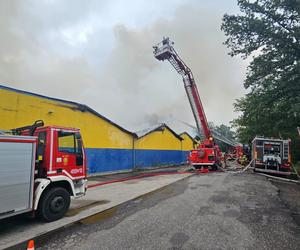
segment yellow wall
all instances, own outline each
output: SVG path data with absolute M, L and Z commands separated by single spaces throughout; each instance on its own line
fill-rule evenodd
M 9 129 L 21 126 L 30 125 L 36 120 L 43 119 L 46 125 L 53 125 L 66 126 L 80 128 L 84 142 L 86 148 L 119 148 L 128 149 L 132 148 L 133 141 L 133 137 L 132 135 L 121 130 L 107 121 L 87 111 L 83 112 L 76 110 L 76 105 L 69 104 L 27 94 L 20 93 L 0 88 L 0 129 Z
M 135 147 L 135 149 L 142 149 L 161 150 L 181 150 L 181 141 L 177 138 L 172 133 L 168 128 L 166 128 L 162 131 L 154 131 L 136 140 Z
M 189 134 L 183 133 L 179 135 L 184 139 L 182 142 L 182 150 L 186 151 L 194 149 L 194 144 L 195 142 L 190 138 L 191 137 L 187 135 Z

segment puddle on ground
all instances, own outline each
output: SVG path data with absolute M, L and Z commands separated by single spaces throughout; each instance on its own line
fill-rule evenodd
M 202 187 L 209 188 L 213 186 L 210 184 L 197 184 L 197 186 Z
M 95 201 L 91 203 L 78 208 L 76 208 L 69 210 L 66 214 L 67 217 L 70 217 L 76 215 L 82 211 L 95 206 L 100 205 L 106 204 L 110 202 L 109 200 L 103 200 L 99 201 Z
M 229 209 L 225 211 L 224 210 L 223 214 L 225 217 L 236 218 L 240 216 L 240 212 L 238 210 L 230 209 Z
M 81 220 L 80 223 L 86 225 L 92 224 L 97 222 L 111 217 L 117 212 L 117 208 L 115 207 L 108 209 L 104 211 L 88 217 L 84 219 Z
M 173 247 L 172 249 L 181 249 L 186 242 L 190 239 L 190 235 L 189 237 L 187 234 L 180 232 L 178 232 L 174 234 L 173 235 L 170 240 L 170 244 L 171 243 Z
M 204 206 L 200 207 L 200 208 L 198 212 L 198 215 L 201 216 L 217 215 L 217 213 L 213 211 L 212 207 L 208 206 Z
M 162 193 L 167 194 L 171 194 L 175 191 L 174 190 L 172 187 L 168 186 L 165 187 L 165 188 L 161 190 Z

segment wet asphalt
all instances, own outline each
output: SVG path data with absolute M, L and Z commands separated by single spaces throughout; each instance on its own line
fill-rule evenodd
M 295 184 L 284 184 L 270 181 L 265 177 L 249 173 L 239 174 L 217 173 L 211 173 L 206 175 L 196 175 L 175 183 L 157 191 L 87 219 L 51 235 L 37 242 L 38 249 L 158 249 L 299 249 L 300 243 L 300 224 L 298 203 L 293 200 L 300 195 L 300 186 Z

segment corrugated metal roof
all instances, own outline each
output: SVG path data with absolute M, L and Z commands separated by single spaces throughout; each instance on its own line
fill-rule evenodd
M 134 133 L 120 126 L 109 119 L 103 116 L 93 109 L 88 106 L 87 105 L 75 102 L 62 99 L 55 98 L 30 92 L 17 89 L 9 87 L 2 85 L 0 85 L 0 89 L 2 89 L 18 93 L 46 99 L 53 101 L 59 102 L 70 105 L 74 106 L 78 110 L 82 112 L 89 112 L 102 119 L 108 122 L 114 126 L 118 128 L 122 131 L 126 133 L 130 134 L 136 137 L 138 136 Z
M 184 132 L 179 135 L 181 136 L 185 134 L 193 141 L 196 143 L 198 142 L 189 134 L 190 133 Z
M 152 126 L 146 129 L 141 130 L 134 133 L 139 137 L 137 138 L 139 138 L 143 137 L 153 132 L 158 131 L 163 131 L 164 128 L 167 128 L 174 136 L 180 140 L 183 140 L 183 138 L 173 130 L 166 124 L 165 123 L 161 123 Z
M 186 132 L 193 138 L 198 137 L 203 138 L 203 136 L 201 134 L 199 135 L 197 128 L 195 125 L 189 124 L 183 121 L 173 118 L 172 118 L 164 121 L 165 124 L 169 124 L 167 125 L 172 128 L 176 133 L 180 135 L 181 133 Z

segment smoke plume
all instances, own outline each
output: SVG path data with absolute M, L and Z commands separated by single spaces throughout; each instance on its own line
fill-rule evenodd
M 182 79 L 168 63 L 157 61 L 152 55 L 152 46 L 161 41 L 163 36 L 169 36 L 175 43 L 176 50 L 193 72 L 208 119 L 216 124 L 227 123 L 234 118 L 232 103 L 243 94 L 242 82 L 244 78 L 246 63 L 236 58 L 230 58 L 225 47 L 222 43 L 225 39 L 223 34 L 220 30 L 221 20 L 224 10 L 207 6 L 201 1 L 187 1 L 176 5 L 176 9 L 171 16 L 160 17 L 144 25 L 128 25 L 124 22 L 112 21 L 112 27 L 99 21 L 99 16 L 104 15 L 109 6 L 109 2 L 90 1 L 84 5 L 78 1 L 49 1 L 19 1 L 0 1 L 0 37 L 1 41 L 0 52 L 0 80 L 2 84 L 51 96 L 80 102 L 88 105 L 104 115 L 128 129 L 139 130 L 150 125 L 172 119 L 182 120 L 193 124 L 193 118 L 183 86 Z M 55 6 L 50 9 L 49 4 Z

